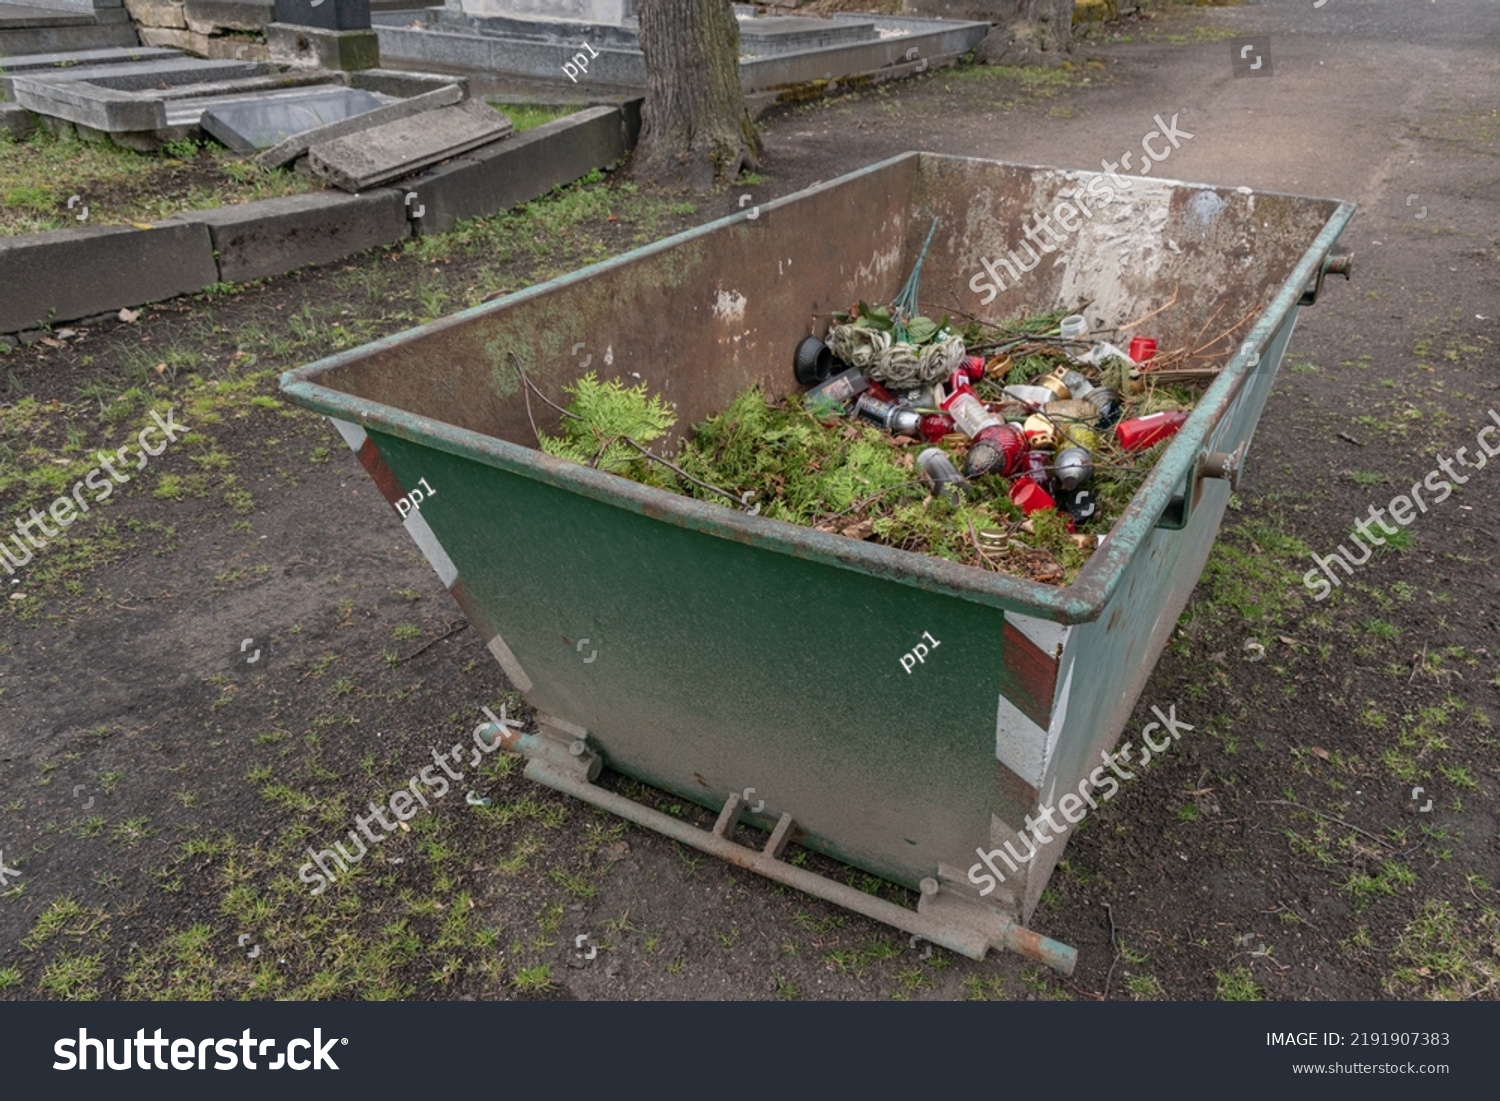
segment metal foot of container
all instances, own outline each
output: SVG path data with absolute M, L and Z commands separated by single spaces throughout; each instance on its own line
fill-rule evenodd
M 594 784 L 603 767 L 603 758 L 588 746 L 586 732 L 550 716 L 538 716 L 543 733 L 530 734 L 483 723 L 481 736 L 527 758 L 526 777 L 725 861 L 976 960 L 984 958 L 990 948 L 1007 949 L 1066 974 L 1074 972 L 1077 950 L 1019 925 L 1012 917 L 932 878 L 922 880 L 918 911 L 913 911 L 805 869 L 785 863 L 780 857 L 796 826 L 792 815 L 783 813 L 762 849 L 754 849 L 728 839 L 746 806 L 738 792 L 729 795 L 712 830 L 704 830 Z

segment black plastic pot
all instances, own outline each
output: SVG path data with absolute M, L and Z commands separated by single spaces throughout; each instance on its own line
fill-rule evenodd
M 834 369 L 834 361 L 832 353 L 826 344 L 817 337 L 809 335 L 798 344 L 794 356 L 794 373 L 798 382 L 805 386 L 813 386 L 825 381 L 832 376 Z

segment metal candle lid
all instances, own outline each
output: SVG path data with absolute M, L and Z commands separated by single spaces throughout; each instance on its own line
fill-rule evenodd
M 1068 400 L 1071 396 L 1071 391 L 1058 375 L 1058 372 L 1039 377 L 1035 380 L 1035 384 L 1050 391 L 1060 400 Z

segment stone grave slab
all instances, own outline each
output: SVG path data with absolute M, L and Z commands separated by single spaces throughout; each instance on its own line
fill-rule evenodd
M 12 78 L 14 98 L 29 111 L 107 132 L 154 131 L 166 126 L 164 103 L 173 88 L 215 80 L 260 76 L 267 68 L 257 62 L 211 61 L 193 58 L 174 58 L 156 61 L 38 71 Z
M 355 192 L 400 178 L 425 167 L 505 137 L 515 129 L 509 118 L 480 101 L 469 100 L 455 106 L 441 108 L 312 146 L 309 150 L 309 163 L 314 172 L 343 190 Z
M 147 47 L 109 47 L 96 49 L 21 55 L 7 55 L 0 58 L 0 92 L 5 96 L 11 95 L 13 78 L 19 75 L 51 71 L 76 71 L 76 67 L 92 67 L 103 65 L 179 58 L 183 56 L 179 51 L 165 48 Z
M 332 140 L 441 107 L 457 104 L 464 99 L 464 88 L 455 84 L 391 103 L 364 114 L 290 137 L 260 155 L 256 160 L 262 167 L 273 168 L 281 167 L 306 153 L 313 144 Z
M 382 101 L 369 92 L 332 86 L 305 90 L 295 95 L 254 97 L 231 103 L 220 103 L 203 110 L 198 124 L 208 133 L 236 152 L 252 154 L 271 147 L 293 136 L 366 113 L 382 106 Z

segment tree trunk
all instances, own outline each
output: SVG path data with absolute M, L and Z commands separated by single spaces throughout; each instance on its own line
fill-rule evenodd
M 1070 50 L 1072 45 L 1071 30 L 1074 0 L 907 0 L 904 7 L 909 13 L 990 22 L 997 25 L 977 50 L 982 61 L 997 64 L 1018 64 L 1055 62 Z
M 1011 21 L 1013 26 L 1018 24 L 1031 30 L 1033 43 L 1039 51 L 1060 54 L 1070 51 L 1072 43 L 1071 31 L 1074 0 L 1013 0 L 1016 13 Z
M 640 41 L 648 77 L 642 131 L 635 157 L 635 172 L 664 183 L 686 183 L 698 191 L 733 180 L 745 167 L 757 168 L 758 138 L 745 105 L 739 74 L 739 31 L 730 0 L 641 0 L 638 9 Z

